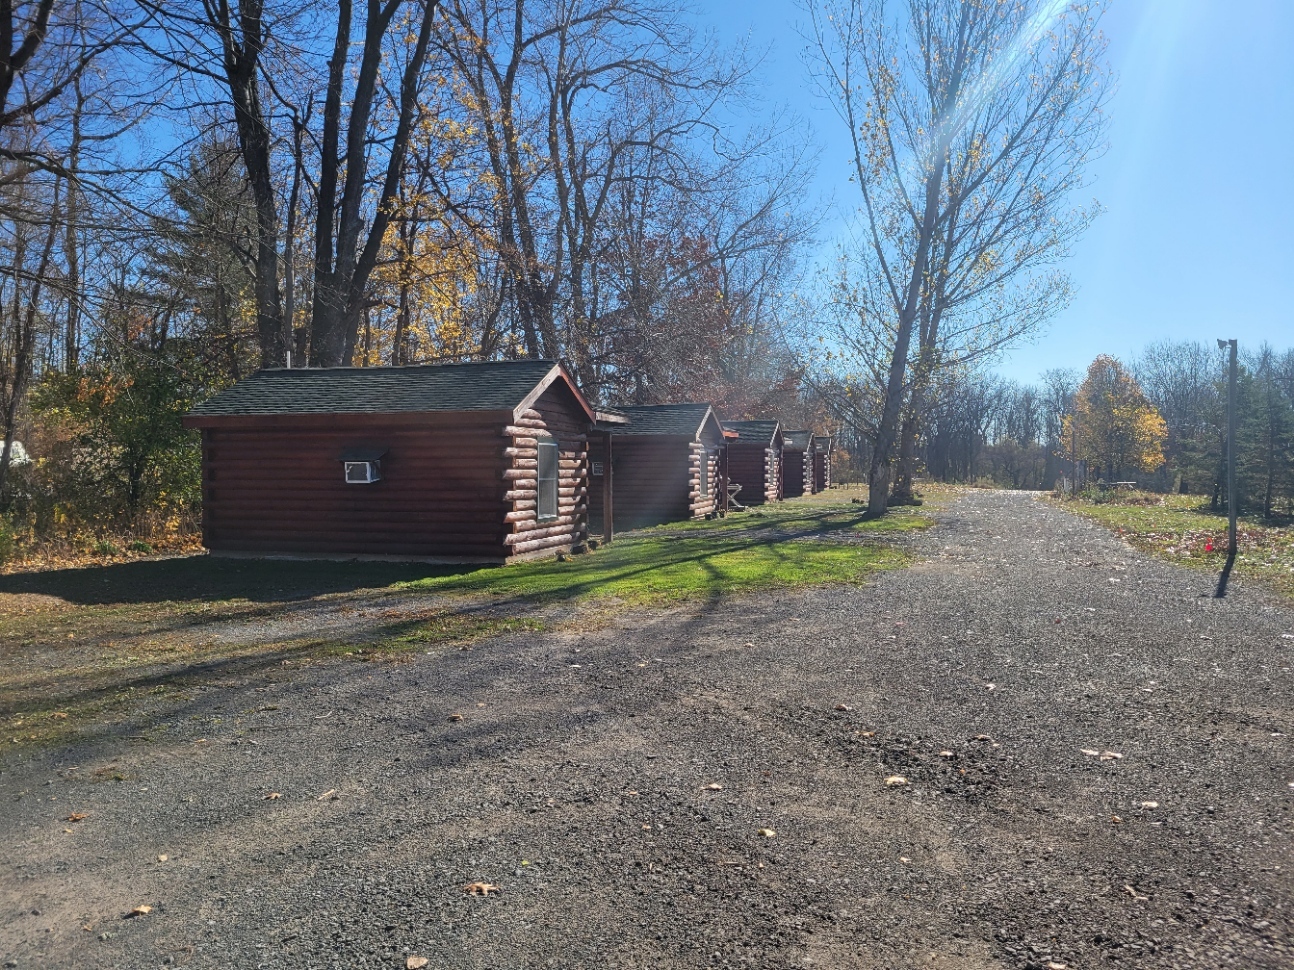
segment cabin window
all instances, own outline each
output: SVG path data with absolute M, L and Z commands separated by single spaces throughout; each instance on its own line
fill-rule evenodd
M 557 518 L 558 513 L 559 451 L 557 442 L 551 439 L 538 441 L 537 482 L 537 516 L 540 521 Z
M 377 482 L 381 478 L 379 461 L 344 461 L 344 476 L 347 484 L 365 484 Z
M 698 455 L 699 463 L 699 494 L 702 499 L 708 498 L 710 494 L 709 475 L 709 455 L 708 451 L 703 451 Z

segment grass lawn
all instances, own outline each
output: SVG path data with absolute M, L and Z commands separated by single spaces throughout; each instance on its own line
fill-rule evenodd
M 931 520 L 906 509 L 876 523 L 863 519 L 862 508 L 830 493 L 707 522 L 681 523 L 630 533 L 587 555 L 493 567 L 452 567 L 417 564 L 241 560 L 202 556 L 141 560 L 0 576 L 0 740 L 6 750 L 56 742 L 79 731 L 100 728 L 147 706 L 173 707 L 196 691 L 230 678 L 244 679 L 287 666 L 342 655 L 364 660 L 460 646 L 498 632 L 590 627 L 626 609 L 663 608 L 767 589 L 864 581 L 879 570 L 902 566 L 908 557 L 885 540 L 888 535 L 929 525 Z
M 1208 512 L 1208 499 L 1199 496 L 1167 495 L 1134 492 L 1117 494 L 1108 501 L 1096 502 L 1083 498 L 1050 498 L 1052 502 L 1105 525 L 1118 533 L 1135 547 L 1187 565 L 1220 573 L 1225 565 L 1227 541 L 1227 517 Z M 1233 568 L 1233 575 L 1254 579 L 1294 599 L 1294 527 L 1263 524 L 1259 519 L 1243 517 L 1238 522 L 1239 553 Z

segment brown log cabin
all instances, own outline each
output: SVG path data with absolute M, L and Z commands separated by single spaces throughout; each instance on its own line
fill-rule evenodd
M 384 558 L 450 562 L 503 562 L 552 554 L 579 546 L 587 540 L 587 442 L 595 415 L 563 367 L 550 361 L 497 362 L 395 367 L 263 370 L 193 409 L 184 423 L 202 431 L 203 543 L 213 554 L 318 558 Z
M 625 406 L 600 412 L 599 432 L 590 441 L 590 522 L 595 531 L 604 526 L 604 487 L 606 472 L 611 471 L 614 530 L 639 528 L 671 521 L 703 518 L 723 508 L 723 482 L 724 430 L 708 403 L 646 406 Z M 606 444 L 609 435 L 611 452 L 610 469 L 606 460 Z
M 813 462 L 813 432 L 806 430 L 784 432 L 784 440 L 782 458 L 782 497 L 786 499 L 814 493 Z
M 736 497 L 737 503 L 746 506 L 781 500 L 781 468 L 783 436 L 779 422 L 775 420 L 750 421 L 723 422 L 723 428 L 737 433 L 737 438 L 729 439 L 727 448 L 728 476 L 732 483 L 742 486 Z
M 824 435 L 814 435 L 813 440 L 812 469 L 812 489 L 814 493 L 822 492 L 831 486 L 831 458 L 834 447 L 834 441 L 832 437 Z

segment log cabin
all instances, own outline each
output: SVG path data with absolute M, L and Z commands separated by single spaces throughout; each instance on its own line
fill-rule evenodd
M 784 432 L 784 440 L 782 458 L 782 497 L 787 499 L 813 493 L 813 432 L 806 430 Z
M 781 497 L 781 464 L 783 436 L 779 422 L 775 420 L 723 422 L 724 428 L 737 433 L 737 438 L 729 438 L 727 448 L 728 478 L 733 484 L 742 486 L 735 499 L 739 504 L 746 506 L 778 501 Z
M 604 520 L 604 486 L 607 473 L 611 472 L 612 523 L 614 530 L 638 528 L 673 521 L 703 518 L 722 509 L 726 493 L 723 486 L 724 430 L 708 403 L 618 407 L 599 412 L 598 434 L 590 441 L 590 521 L 595 531 Z M 611 457 L 609 467 L 605 456 L 609 437 Z M 603 526 L 604 538 L 609 527 Z
M 423 561 L 499 563 L 569 551 L 587 541 L 587 442 L 595 414 L 566 371 L 553 361 L 522 361 L 389 367 L 263 370 L 192 409 L 184 424 L 202 431 L 203 544 L 214 554 L 265 557 L 414 559 Z
M 834 441 L 831 436 L 823 435 L 814 435 L 813 442 L 812 473 L 813 492 L 820 492 L 830 487 L 831 483 L 831 458 L 834 447 Z

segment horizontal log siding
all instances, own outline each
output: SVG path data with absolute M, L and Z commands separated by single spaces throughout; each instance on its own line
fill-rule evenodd
M 830 487 L 831 481 L 831 456 L 826 453 L 815 453 L 813 463 L 813 486 L 815 492 L 820 492 Z
M 792 498 L 812 493 L 811 452 L 784 449 L 782 456 L 783 475 L 782 480 L 782 488 L 783 498 Z
M 781 486 L 781 471 L 782 454 L 781 450 L 776 448 L 768 448 L 765 453 L 766 469 L 766 489 L 765 494 L 767 502 L 777 502 L 782 498 Z
M 728 443 L 728 473 L 731 481 L 742 486 L 735 500 L 743 505 L 758 505 L 768 501 L 769 484 L 766 477 L 768 473 L 768 451 L 763 444 L 750 442 L 735 441 Z
M 327 427 L 313 421 L 299 424 L 291 417 L 203 429 L 204 544 L 214 551 L 271 554 L 367 555 L 501 560 L 507 555 L 504 493 L 509 485 L 502 476 L 508 465 L 500 447 L 501 431 L 509 414 L 469 413 L 427 416 L 420 422 L 384 420 L 383 415 L 335 415 Z M 350 447 L 377 445 L 388 449 L 381 462 L 382 481 L 372 484 L 346 484 L 339 455 Z
M 510 558 L 526 558 L 566 551 L 588 540 L 588 447 L 589 421 L 565 386 L 559 382 L 547 389 L 529 409 L 517 417 L 505 428 L 501 454 L 507 465 L 507 535 L 504 540 Z M 538 482 L 536 476 L 538 441 L 544 438 L 556 439 L 559 450 L 557 519 L 539 520 L 537 513 Z

